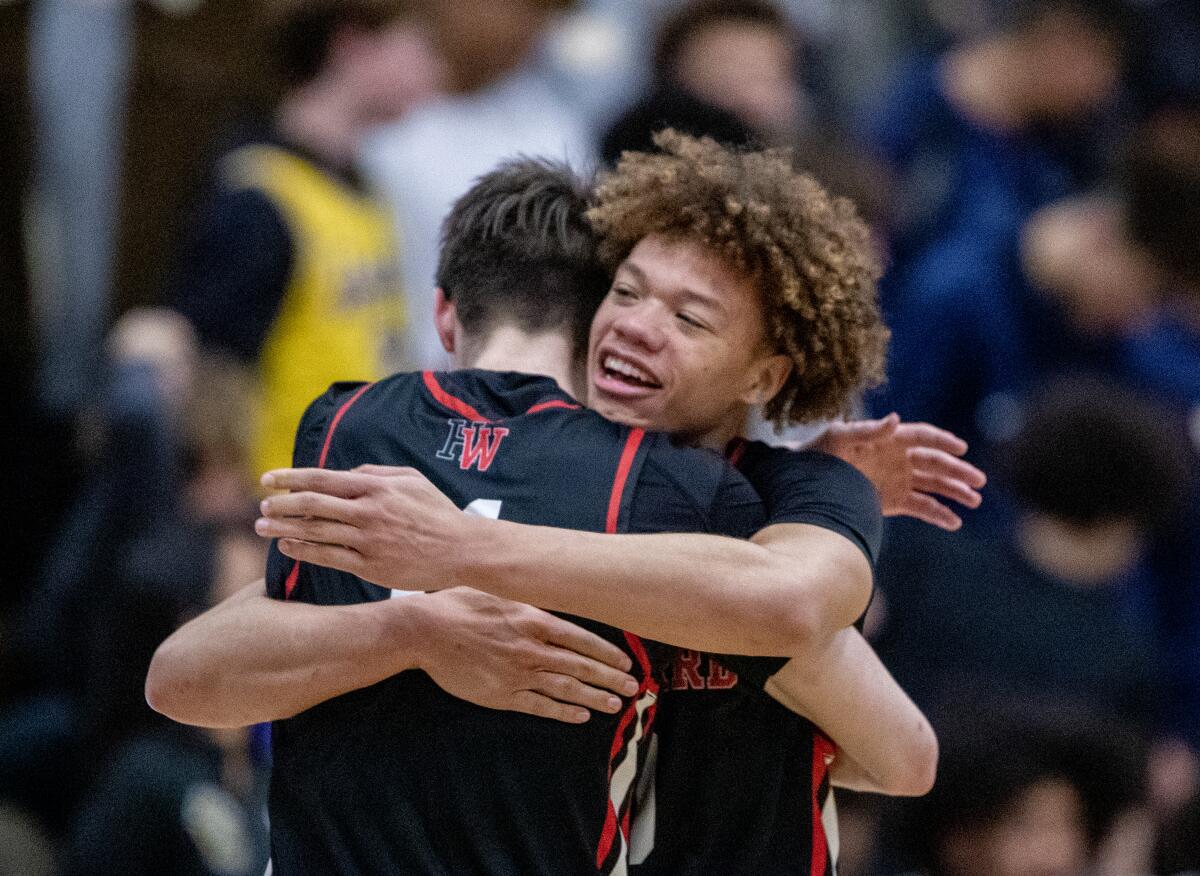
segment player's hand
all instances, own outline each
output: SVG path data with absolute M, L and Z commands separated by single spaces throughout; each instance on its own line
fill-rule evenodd
M 569 723 L 587 722 L 591 711 L 616 713 L 624 706 L 619 695 L 630 696 L 638 691 L 638 682 L 626 672 L 632 664 L 627 654 L 593 633 L 544 611 L 467 588 L 460 587 L 420 596 L 427 621 L 419 638 L 418 663 L 445 692 L 484 707 L 522 712 Z
M 294 559 L 348 572 L 377 585 L 402 590 L 438 590 L 456 583 L 453 565 L 467 525 L 472 521 L 419 472 L 412 468 L 366 465 L 349 472 L 319 469 L 280 469 L 263 475 L 263 486 L 292 492 L 266 498 L 261 505 L 262 516 L 256 523 L 256 533 L 266 538 L 277 538 L 280 551 Z
M 969 508 L 977 508 L 983 499 L 978 491 L 986 484 L 986 474 L 960 458 L 966 452 L 967 444 L 952 433 L 925 423 L 903 423 L 895 413 L 881 419 L 833 423 L 814 447 L 836 456 L 855 466 L 871 480 L 880 497 L 884 516 L 909 516 L 950 531 L 957 530 L 963 521 L 940 499 L 950 499 Z

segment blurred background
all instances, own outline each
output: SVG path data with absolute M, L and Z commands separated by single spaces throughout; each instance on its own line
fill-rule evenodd
M 0 3 L 0 334 L 8 569 L 0 596 L 0 873 L 262 873 L 265 850 L 265 746 L 258 730 L 211 733 L 171 724 L 145 707 L 141 686 L 152 649 L 180 622 L 261 574 L 265 551 L 253 534 L 257 472 L 289 462 L 292 433 L 302 407 L 330 382 L 444 364 L 431 321 L 437 226 L 451 201 L 500 159 L 521 151 L 601 167 L 666 124 L 731 143 L 793 146 L 797 164 L 860 206 L 888 257 L 881 295 L 893 336 L 888 384 L 863 400 L 864 413 L 935 422 L 970 441 L 969 458 L 991 474 L 984 505 L 953 535 L 901 520 L 890 525 L 867 631 L 889 667 L 936 724 L 944 748 L 936 790 L 917 802 L 841 794 L 842 874 L 1171 874 L 1200 870 L 1200 502 L 1200 8 L 1194 0 L 296 0 L 5 0 Z

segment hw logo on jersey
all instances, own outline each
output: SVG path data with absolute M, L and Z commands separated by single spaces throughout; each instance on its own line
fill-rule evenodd
M 482 472 L 486 472 L 494 460 L 500 448 L 502 440 L 510 432 L 508 428 L 477 423 L 472 423 L 462 419 L 448 419 L 449 433 L 442 449 L 435 454 L 437 458 L 450 461 L 458 461 L 460 469 L 467 470 L 474 467 Z

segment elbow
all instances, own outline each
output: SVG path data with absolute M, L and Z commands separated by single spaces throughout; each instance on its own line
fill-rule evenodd
M 184 700 L 185 685 L 168 641 L 159 646 L 153 656 L 147 673 L 144 690 L 146 702 L 154 711 L 176 720 L 180 720 L 181 706 Z
M 216 727 L 231 726 L 224 722 L 212 720 L 205 707 L 213 697 L 204 682 L 204 674 L 195 671 L 169 638 L 156 651 L 152 658 L 147 674 L 144 689 L 145 699 L 151 709 L 178 722 L 197 726 Z
M 775 631 L 776 637 L 770 644 L 769 653 L 794 657 L 811 654 L 820 642 L 828 639 L 830 631 L 824 628 L 820 614 L 813 608 L 811 600 L 792 599 L 784 606 L 772 605 L 766 606 L 760 629 L 769 629 Z
M 939 751 L 936 735 L 927 721 L 922 720 L 922 726 L 905 757 L 898 761 L 896 770 L 885 783 L 885 792 L 891 796 L 914 797 L 923 796 L 931 791 L 936 779 Z

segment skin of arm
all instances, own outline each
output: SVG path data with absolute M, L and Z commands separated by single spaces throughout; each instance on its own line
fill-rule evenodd
M 466 580 L 496 594 L 595 619 L 682 647 L 727 653 L 796 655 L 773 680 L 767 691 L 786 706 L 810 718 L 840 745 L 844 757 L 835 774 L 839 780 L 859 789 L 897 795 L 926 793 L 936 767 L 937 747 L 931 728 L 857 632 L 847 627 L 866 609 L 872 575 L 866 557 L 849 539 L 820 527 L 782 523 L 762 529 L 750 543 L 708 535 L 604 535 L 494 521 L 464 515 L 425 479 L 411 470 L 382 469 L 378 472 L 289 471 L 272 485 L 324 493 L 296 493 L 267 500 L 260 533 L 313 539 L 280 542 L 280 549 L 289 556 L 350 571 L 378 584 L 403 584 L 390 570 L 399 568 L 432 586 Z M 883 719 L 889 723 L 887 733 L 874 733 Z M 341 489 L 340 497 L 322 494 Z
M 833 784 L 855 790 L 898 796 L 922 796 L 932 788 L 937 769 L 938 747 L 936 736 L 927 719 L 893 679 L 865 639 L 852 627 L 836 633 L 824 647 L 802 658 L 793 659 L 767 681 L 764 690 L 788 708 L 808 718 L 837 743 L 838 751 L 833 768 Z
M 857 618 L 870 591 L 870 572 L 840 535 L 799 529 L 767 534 L 746 545 L 706 536 L 603 536 L 472 521 L 462 525 L 451 504 L 415 471 L 365 465 L 352 474 L 289 470 L 267 473 L 266 486 L 310 493 L 273 499 L 265 504 L 259 534 L 287 538 L 280 547 L 289 556 L 352 572 L 378 584 L 400 588 L 410 586 L 388 574 L 425 554 L 430 578 L 421 589 L 435 589 L 452 580 L 512 598 L 597 619 L 664 641 L 695 649 L 747 654 L 786 654 L 808 647 Z M 957 436 L 925 423 L 904 423 L 891 414 L 879 420 L 831 424 L 818 446 L 861 469 L 876 486 L 886 514 L 907 514 L 951 530 L 961 524 L 939 496 L 977 508 L 986 475 L 959 458 L 968 448 Z M 418 479 L 410 482 L 389 481 L 355 481 L 354 474 L 402 478 L 408 471 Z M 627 577 L 610 602 L 604 602 L 615 569 Z M 597 587 L 593 571 L 606 571 Z M 829 564 L 820 570 L 814 556 Z
M 754 655 L 795 655 L 817 647 L 864 612 L 872 585 L 869 561 L 848 538 L 817 526 L 784 523 L 760 530 L 751 542 L 703 534 L 612 535 L 510 523 L 463 514 L 425 478 L 413 469 L 364 467 L 353 472 L 306 469 L 270 473 L 268 485 L 298 491 L 265 499 L 258 534 L 280 538 L 279 549 L 289 557 L 349 572 L 384 587 L 426 590 L 449 586 L 470 586 L 505 598 L 594 619 L 663 642 L 697 650 Z
M 612 713 L 623 705 L 611 692 L 630 695 L 638 683 L 625 673 L 631 662 L 622 651 L 585 630 L 539 610 L 464 588 L 345 606 L 322 606 L 268 599 L 261 579 L 181 627 L 156 650 L 147 676 L 146 697 L 152 708 L 180 722 L 210 727 L 232 727 L 287 718 L 328 699 L 378 682 L 407 669 L 424 669 L 446 692 L 485 707 L 515 710 L 572 723 L 587 721 L 589 708 Z
M 822 645 L 833 632 L 853 622 L 865 609 L 871 588 L 871 570 L 865 557 L 846 537 L 806 524 L 779 524 L 763 529 L 749 542 L 709 535 L 689 534 L 609 536 L 511 524 L 489 529 L 461 559 L 465 564 L 462 574 L 488 592 L 599 620 L 663 642 L 697 650 L 790 655 Z

